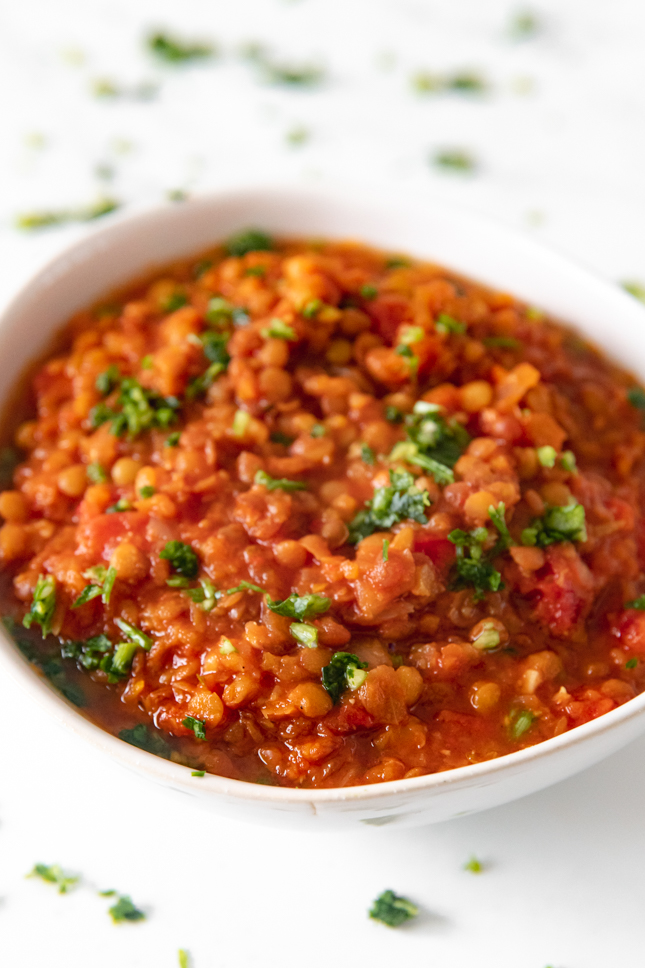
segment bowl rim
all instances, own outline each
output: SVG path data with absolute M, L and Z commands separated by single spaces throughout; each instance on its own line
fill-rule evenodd
M 645 691 L 602 716 L 529 747 L 488 760 L 420 776 L 346 787 L 314 788 L 272 786 L 206 773 L 200 777 L 196 787 L 191 768 L 135 747 L 102 728 L 56 691 L 20 652 L 8 631 L 0 622 L 0 664 L 23 691 L 33 697 L 60 725 L 131 769 L 192 794 L 209 793 L 276 806 L 329 804 L 359 801 L 368 803 L 398 796 L 470 785 L 474 781 L 530 766 L 560 751 L 585 743 L 594 736 L 611 732 L 645 713 Z M 31 299 L 39 286 L 52 277 L 63 277 L 75 264 L 74 255 L 82 253 L 88 245 L 109 247 L 131 228 L 141 227 L 178 208 L 177 202 L 142 206 L 108 216 L 108 220 L 81 238 L 73 241 L 31 275 L 0 313 L 0 332 Z M 313 187 L 277 182 L 231 186 L 190 198 L 180 204 L 186 212 L 217 203 L 252 203 L 258 196 L 328 202 L 338 205 L 366 202 L 385 213 L 391 206 L 391 198 L 399 198 L 405 210 L 414 199 L 413 194 L 389 189 L 389 205 L 363 187 L 340 185 Z M 494 218 L 485 216 L 438 197 L 431 202 L 445 213 L 454 213 L 460 221 L 482 228 L 487 227 L 530 252 L 549 257 L 552 263 L 575 274 L 590 287 L 600 287 L 627 311 L 645 314 L 631 296 L 570 258 Z

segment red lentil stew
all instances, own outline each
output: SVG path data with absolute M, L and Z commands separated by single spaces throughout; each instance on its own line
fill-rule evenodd
M 437 267 L 349 242 L 276 241 L 250 230 L 191 263 L 176 265 L 69 322 L 61 352 L 39 367 L 30 383 L 32 416 L 16 429 L 17 465 L 4 450 L 5 489 L 0 495 L 1 606 L 7 626 L 30 661 L 90 718 L 127 741 L 200 771 L 285 786 L 336 787 L 413 777 L 494 758 L 553 737 L 612 710 L 645 688 L 645 474 L 644 391 L 592 347 L 533 308 Z

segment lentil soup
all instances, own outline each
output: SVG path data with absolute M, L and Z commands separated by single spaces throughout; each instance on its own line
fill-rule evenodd
M 69 321 L 59 353 L 37 368 L 23 396 L 30 415 L 15 430 L 15 447 L 1 451 L 0 605 L 8 628 L 31 663 L 90 718 L 122 739 L 199 771 L 284 786 L 337 787 L 419 776 L 494 758 L 548 739 L 608 712 L 645 687 L 644 481 L 643 390 L 594 348 L 537 310 L 439 267 L 349 242 L 278 241 L 252 230 L 190 262 L 177 264 Z

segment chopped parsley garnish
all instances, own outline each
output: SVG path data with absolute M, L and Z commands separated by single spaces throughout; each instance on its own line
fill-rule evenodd
M 190 968 L 190 959 L 189 955 L 187 951 L 183 949 L 178 949 L 178 960 L 179 968 Z M 197 775 L 194 772 L 193 775 Z
M 349 525 L 349 542 L 354 544 L 378 530 L 386 530 L 405 520 L 413 520 L 423 524 L 427 520 L 423 510 L 430 505 L 430 499 L 427 492 L 416 487 L 413 476 L 406 472 L 389 471 L 391 485 L 377 488 L 371 501 L 366 502 L 366 507 L 356 515 Z
M 109 479 L 107 473 L 100 463 L 96 462 L 92 462 L 87 467 L 87 475 L 90 481 L 95 484 L 104 483 Z
M 500 590 L 503 586 L 501 575 L 492 565 L 492 559 L 507 549 L 513 543 L 505 522 L 505 505 L 501 501 L 496 510 L 492 505 L 488 510 L 492 521 L 499 533 L 497 542 L 488 554 L 484 554 L 484 546 L 490 536 L 486 528 L 480 527 L 468 532 L 458 529 L 453 530 L 447 537 L 457 547 L 452 586 L 456 590 L 469 587 L 475 588 L 475 600 L 481 600 L 487 592 Z
M 248 229 L 237 234 L 229 238 L 224 245 L 225 250 L 229 256 L 237 257 L 241 257 L 252 251 L 271 251 L 274 247 L 273 240 L 268 234 L 256 229 Z
M 191 771 L 191 776 L 197 777 L 201 777 L 205 776 L 205 771 L 203 770 L 195 770 Z
M 277 614 L 300 621 L 328 611 L 331 604 L 331 599 L 327 597 L 314 593 L 307 594 L 302 596 L 292 593 L 289 597 L 283 600 L 273 600 L 267 596 L 268 607 Z
M 78 608 L 102 594 L 102 586 L 100 585 L 88 584 L 74 602 L 71 607 L 74 609 Z
M 426 72 L 419 72 L 412 77 L 412 86 L 418 94 L 439 94 L 446 93 L 469 94 L 482 94 L 488 90 L 488 82 L 480 75 L 471 71 L 461 71 L 453 74 L 437 75 Z
M 94 670 L 101 667 L 101 663 L 108 653 L 112 651 L 112 643 L 106 635 L 101 634 L 82 641 L 67 641 L 61 644 L 61 657 L 74 660 L 86 670 Z
M 466 332 L 466 326 L 446 313 L 441 313 L 435 323 L 435 327 L 438 332 L 444 334 L 448 334 L 452 333 L 457 335 L 461 335 Z
M 571 503 L 564 507 L 553 505 L 547 506 L 543 516 L 533 521 L 530 527 L 523 530 L 521 537 L 522 544 L 526 546 L 537 546 L 543 548 L 555 543 L 579 541 L 583 542 L 587 540 L 587 536 L 584 507 L 573 499 Z
M 73 610 L 101 595 L 103 604 L 109 604 L 111 594 L 117 575 L 116 569 L 111 566 L 107 569 L 102 564 L 91 568 L 83 573 L 83 577 L 91 579 L 91 583 L 87 585 L 72 605 Z
M 227 590 L 225 594 L 227 595 L 231 595 L 241 591 L 251 591 L 262 594 L 266 594 L 265 590 L 259 586 L 246 580 L 242 580 L 238 585 Z
M 464 870 L 474 874 L 478 874 L 482 872 L 484 868 L 482 863 L 479 859 L 474 856 L 470 856 L 472 857 L 464 864 Z
M 178 289 L 166 296 L 161 303 L 161 310 L 166 313 L 171 313 L 186 305 L 188 301 L 186 294 L 182 291 Z
M 171 566 L 176 573 L 189 579 L 193 579 L 197 576 L 199 569 L 199 558 L 193 549 L 188 545 L 180 541 L 174 540 L 168 542 L 159 554 L 159 557 L 170 562 Z
M 208 612 L 212 610 L 223 593 L 216 590 L 208 578 L 203 577 L 199 579 L 199 586 L 191 589 L 187 588 L 186 593 L 190 599 L 204 611 Z M 189 580 L 180 576 L 177 578 L 168 580 L 167 584 L 177 587 L 185 587 L 183 583 Z M 178 586 L 180 580 L 182 585 Z
M 551 446 L 545 445 L 536 449 L 536 452 L 539 464 L 543 467 L 550 468 L 554 468 L 557 455 L 556 449 Z
M 621 285 L 623 289 L 641 302 L 645 302 L 645 286 L 642 282 L 634 281 L 623 281 Z
M 382 546 L 382 560 L 386 563 L 389 559 L 389 543 L 388 539 L 384 539 Z
M 121 377 L 119 369 L 115 364 L 111 364 L 107 369 L 97 376 L 95 383 L 96 388 L 98 392 L 105 396 L 109 395 L 115 387 L 119 384 Z
M 310 433 L 311 438 L 319 438 L 325 436 L 326 432 L 326 428 L 324 424 L 317 423 L 312 426 Z
M 413 414 L 405 417 L 407 441 L 396 444 L 390 455 L 390 461 L 402 460 L 420 467 L 432 475 L 438 484 L 445 485 L 455 481 L 452 468 L 470 441 L 470 437 L 463 427 L 455 420 L 446 420 L 440 413 L 439 406 L 425 401 L 418 401 L 415 405 Z
M 367 444 L 363 443 L 361 447 L 360 455 L 362 461 L 370 466 L 374 466 L 375 462 L 375 454 L 373 450 Z
M 149 51 L 159 59 L 167 63 L 177 64 L 214 57 L 215 50 L 212 44 L 201 42 L 191 42 L 183 40 L 166 32 L 158 32 L 148 37 L 146 44 Z
M 261 52 L 253 58 L 261 70 L 263 80 L 268 84 L 292 87 L 313 87 L 319 85 L 324 78 L 324 73 L 321 67 L 313 64 L 291 64 L 270 60 L 265 53 Z
M 59 865 L 46 865 L 38 862 L 27 877 L 38 877 L 47 882 L 56 885 L 60 894 L 66 894 L 77 885 L 79 881 L 79 877 L 65 872 Z
M 635 599 L 625 603 L 624 608 L 634 609 L 639 610 L 645 610 L 645 593 Z
M 540 32 L 541 28 L 541 23 L 536 14 L 529 10 L 522 10 L 513 15 L 509 24 L 509 34 L 512 39 L 517 40 L 526 40 L 532 38 Z
M 640 386 L 634 386 L 628 390 L 626 395 L 629 403 L 635 408 L 641 410 L 645 410 L 645 392 Z
M 113 505 L 107 508 L 105 514 L 120 513 L 126 512 L 132 510 L 132 503 L 127 499 L 121 498 Z
M 152 497 L 156 492 L 155 486 L 147 485 L 140 488 L 139 494 L 142 499 L 148 499 Z
M 227 367 L 230 361 L 230 356 L 227 349 L 228 335 L 212 331 L 207 331 L 201 335 L 201 340 L 203 348 L 204 354 L 211 364 L 221 364 L 223 371 Z
M 263 278 L 266 274 L 268 268 L 264 265 L 259 264 L 246 268 L 244 274 L 246 276 L 253 276 Z
M 538 718 L 534 713 L 527 709 L 515 710 L 511 715 L 511 721 L 510 732 L 513 739 L 518 740 L 527 732 L 531 729 L 533 725 Z
M 293 622 L 289 628 L 290 634 L 303 646 L 307 648 L 316 648 L 318 644 L 318 630 L 315 626 L 305 623 Z
M 636 668 L 638 664 L 638 658 L 634 657 L 630 659 L 625 663 L 625 668 L 630 670 Z
M 391 423 L 401 423 L 404 418 L 403 412 L 395 406 L 391 405 L 387 405 L 385 408 L 384 415 L 386 420 Z
M 150 637 L 130 623 L 117 617 L 114 621 L 117 626 L 123 633 L 129 641 L 148 652 L 152 648 L 153 641 Z
M 410 260 L 401 256 L 392 256 L 385 261 L 385 268 L 389 270 L 404 268 L 409 268 L 411 264 Z
M 262 330 L 262 335 L 266 338 L 271 338 L 280 339 L 288 341 L 297 341 L 298 338 L 293 328 L 279 318 L 273 318 L 268 328 Z
M 131 439 L 152 428 L 166 429 L 176 421 L 180 402 L 176 397 L 162 397 L 154 391 L 145 389 L 135 378 L 127 377 L 121 381 L 117 405 L 118 409 L 113 409 L 101 402 L 90 411 L 89 418 L 91 427 L 95 429 L 107 422 L 111 423 L 110 432 L 119 438 L 127 432 Z
M 36 583 L 29 612 L 23 617 L 23 626 L 28 629 L 35 623 L 40 625 L 43 639 L 51 632 L 51 625 L 56 607 L 56 581 L 53 575 L 46 575 L 40 574 Z
M 146 916 L 145 913 L 136 907 L 129 896 L 120 896 L 115 904 L 108 909 L 108 911 L 114 923 L 120 923 L 125 921 L 134 922 L 145 920 Z
M 268 491 L 281 490 L 287 492 L 293 492 L 307 489 L 307 483 L 299 481 L 293 481 L 285 478 L 277 479 L 272 477 L 263 470 L 258 470 L 255 475 L 254 479 L 254 483 L 265 487 Z
M 372 300 L 378 295 L 378 291 L 377 287 L 372 284 L 363 284 L 360 289 L 360 294 L 363 299 L 368 300 Z
M 182 721 L 182 725 L 193 732 L 196 738 L 200 740 L 206 740 L 205 723 L 202 721 L 191 716 L 187 716 Z
M 356 689 L 364 682 L 367 674 L 362 671 L 368 669 L 368 663 L 363 662 L 354 654 L 343 652 L 335 652 L 329 664 L 322 669 L 322 684 L 335 704 L 339 701 L 342 694 L 347 688 Z
M 224 371 L 225 367 L 221 362 L 214 362 L 199 376 L 190 381 L 186 389 L 186 400 L 193 400 L 205 394 L 220 373 Z
M 158 732 L 151 732 L 149 728 L 144 724 L 138 724 L 132 728 L 121 730 L 118 735 L 120 739 L 138 748 L 163 758 L 170 759 L 171 749 Z
M 179 445 L 181 435 L 181 431 L 174 431 L 166 438 L 165 442 L 165 446 L 170 447 L 175 447 Z
M 390 890 L 386 890 L 375 900 L 369 911 L 369 917 L 393 928 L 398 927 L 418 915 L 418 907 L 405 897 L 396 894 Z
M 561 465 L 563 469 L 571 473 L 578 473 L 576 459 L 574 452 L 569 450 L 562 453 L 561 458 Z
M 520 341 L 512 337 L 502 336 L 488 336 L 490 337 L 485 337 L 481 340 L 482 344 L 488 348 L 514 349 L 518 349 L 521 345 Z
M 273 443 L 279 444 L 286 447 L 290 446 L 293 442 L 295 438 L 292 437 L 279 431 L 275 431 L 270 434 L 270 441 Z
M 462 149 L 453 148 L 451 149 L 442 149 L 436 152 L 432 159 L 433 164 L 438 168 L 445 171 L 468 174 L 474 172 L 477 166 L 476 162 L 472 154 Z
M 212 325 L 222 328 L 230 325 L 233 319 L 233 315 L 235 308 L 229 301 L 220 296 L 214 296 L 209 301 L 205 315 L 205 319 Z
M 305 318 L 310 319 L 314 318 L 322 307 L 324 303 L 319 299 L 312 299 L 307 302 L 302 309 L 301 313 Z
M 75 209 L 35 211 L 22 214 L 16 217 L 16 227 L 24 231 L 35 231 L 45 228 L 75 222 L 88 222 L 111 213 L 120 207 L 120 202 L 110 198 L 102 198 L 93 204 Z

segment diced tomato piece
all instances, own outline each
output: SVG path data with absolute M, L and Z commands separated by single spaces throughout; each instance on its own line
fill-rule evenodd
M 381 337 L 391 345 L 394 341 L 398 327 L 404 322 L 410 320 L 410 302 L 405 297 L 388 293 L 377 297 L 366 305 L 366 310 L 376 323 L 376 329 Z
M 536 583 L 535 590 L 541 595 L 536 608 L 536 615 L 556 636 L 567 637 L 573 630 L 591 603 L 593 595 L 593 576 L 571 544 L 550 547 L 547 552 L 547 567 L 550 573 Z
M 342 703 L 331 711 L 323 720 L 324 724 L 332 733 L 342 735 L 370 728 L 375 725 L 375 718 L 362 707 L 353 703 Z
M 437 537 L 422 530 L 416 532 L 414 550 L 417 552 L 425 554 L 433 563 L 439 572 L 444 573 L 450 568 L 456 556 L 455 545 L 446 538 Z

